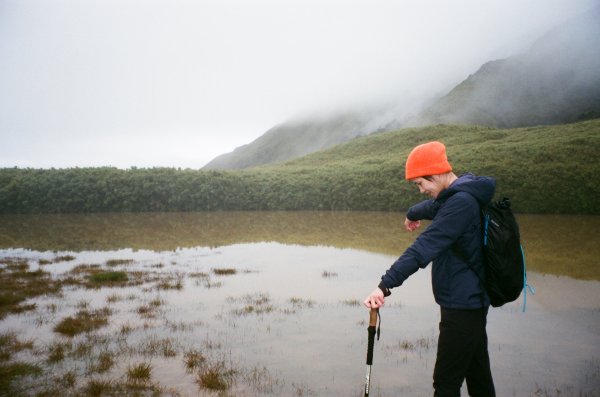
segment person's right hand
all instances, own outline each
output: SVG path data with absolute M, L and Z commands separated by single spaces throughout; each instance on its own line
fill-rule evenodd
M 412 232 L 413 231 L 420 227 L 420 221 L 412 221 L 407 218 L 405 218 L 405 220 L 404 224 L 407 230 Z
M 363 302 L 363 303 L 367 308 L 374 309 L 378 308 L 384 305 L 385 299 L 383 291 L 379 288 L 376 288 Z

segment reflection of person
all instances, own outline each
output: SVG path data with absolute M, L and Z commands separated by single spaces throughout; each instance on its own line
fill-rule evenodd
M 432 198 L 417 204 L 408 209 L 405 221 L 406 230 L 413 231 L 420 227 L 420 220 L 432 220 L 430 224 L 382 277 L 380 284 L 364 301 L 365 307 L 376 308 L 382 306 L 391 289 L 399 286 L 412 274 L 432 262 L 432 284 L 434 297 L 441 310 L 437 356 L 433 377 L 434 396 L 459 396 L 462 383 L 466 379 L 469 395 L 483 397 L 496 396 L 490 367 L 487 343 L 486 322 L 489 300 L 474 270 L 484 277 L 481 231 L 480 206 L 489 202 L 494 195 L 495 181 L 491 178 L 466 174 L 456 177 L 447 159 L 445 146 L 439 142 L 430 142 L 413 148 L 406 162 L 406 179 L 414 183 L 421 193 L 428 195 Z M 473 269 L 462 258 L 467 258 Z

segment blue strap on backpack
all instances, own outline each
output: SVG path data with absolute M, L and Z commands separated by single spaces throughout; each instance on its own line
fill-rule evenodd
M 522 313 L 526 311 L 527 295 L 527 291 L 529 288 L 530 293 L 535 296 L 535 288 L 527 283 L 526 268 L 526 264 L 524 252 L 522 245 L 521 246 L 521 252 L 523 259 L 524 272 L 523 285 L 524 296 Z

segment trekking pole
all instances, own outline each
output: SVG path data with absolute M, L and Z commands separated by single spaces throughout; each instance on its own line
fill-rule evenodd
M 368 329 L 368 345 L 366 363 L 367 365 L 366 380 L 364 397 L 368 397 L 370 390 L 370 385 L 371 369 L 373 361 L 373 354 L 374 344 L 376 332 L 377 321 L 379 314 L 379 309 L 370 309 L 370 317 Z

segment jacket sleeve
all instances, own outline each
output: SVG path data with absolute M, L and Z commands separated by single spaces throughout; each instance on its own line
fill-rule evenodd
M 469 193 L 457 193 L 449 198 L 439 209 L 433 221 L 427 228 L 393 264 L 382 277 L 380 286 L 388 289 L 400 286 L 406 279 L 420 268 L 424 268 L 432 261 L 449 249 L 471 223 L 474 216 L 478 216 L 478 206 L 474 198 Z
M 412 221 L 425 220 L 432 220 L 435 216 L 439 208 L 439 203 L 432 199 L 421 202 L 409 208 L 406 215 L 407 218 Z

